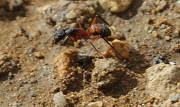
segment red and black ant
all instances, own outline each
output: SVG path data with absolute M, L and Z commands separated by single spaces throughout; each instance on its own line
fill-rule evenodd
M 111 29 L 110 31 L 109 27 L 111 28 L 109 24 L 101 17 L 97 15 L 96 15 L 92 22 L 91 26 L 90 27 L 87 31 L 83 30 L 80 24 L 79 23 L 80 28 L 71 28 L 64 30 L 66 29 L 61 29 L 57 30 L 54 36 L 54 42 L 55 44 L 59 41 L 63 39 L 63 42 L 60 44 L 64 44 L 64 43 L 67 39 L 68 38 L 73 39 L 71 40 L 75 41 L 79 38 L 82 38 L 89 42 L 95 49 L 96 51 L 100 53 L 93 44 L 89 41 L 87 40 L 89 39 L 93 40 L 99 37 L 104 39 L 106 43 L 107 42 L 113 49 L 113 50 L 117 52 L 116 53 L 122 57 L 122 55 L 110 44 L 106 38 L 107 37 L 111 35 Z M 97 19 L 98 18 L 102 19 L 101 20 L 107 24 L 108 25 L 102 24 L 100 24 L 96 23 Z M 113 29 L 112 30 L 113 32 Z
M 84 39 L 92 45 L 96 51 L 100 53 L 96 48 L 91 42 L 87 40 L 88 36 L 87 32 L 86 31 L 82 29 L 81 25 L 79 23 L 80 28 L 71 28 L 64 30 L 66 29 L 60 29 L 55 32 L 54 38 L 54 42 L 55 44 L 59 42 L 59 41 L 63 39 L 63 42 L 62 40 L 61 45 L 63 45 L 67 39 L 68 37 L 74 41 L 75 41 L 80 37 Z M 52 36 L 44 43 L 46 44 Z

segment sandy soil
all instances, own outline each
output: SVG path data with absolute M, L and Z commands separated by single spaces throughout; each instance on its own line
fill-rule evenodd
M 76 23 L 76 19 L 69 20 L 63 26 L 60 19 L 53 20 L 54 15 L 63 13 L 67 8 L 66 6 L 75 4 L 77 3 L 72 2 L 62 5 L 59 1 L 41 0 L 24 0 L 23 2 L 20 0 L 14 0 L 14 2 L 5 4 L 0 7 L 0 78 L 0 103 L 1 107 L 45 107 L 43 106 L 52 107 L 55 105 L 53 100 L 54 94 L 62 90 L 68 103 L 66 107 L 86 107 L 90 102 L 103 101 L 103 107 L 133 107 L 162 105 L 160 104 L 164 101 L 161 99 L 151 98 L 146 90 L 146 77 L 145 70 L 156 62 L 152 60 L 157 57 L 163 57 L 165 63 L 173 62 L 180 65 L 180 37 L 180 4 L 175 0 L 168 1 L 160 0 L 161 2 L 150 0 L 134 0 L 129 9 L 121 13 L 111 13 L 102 9 L 102 7 L 97 3 L 94 7 L 95 12 L 87 16 L 86 13 L 82 13 L 86 19 L 81 23 L 84 29 L 87 29 L 90 25 L 93 18 L 97 14 L 103 17 L 109 24 L 113 26 L 116 33 L 111 35 L 119 35 L 121 40 L 126 42 L 130 52 L 130 60 L 124 60 L 111 57 L 106 59 L 97 53 L 95 49 L 90 44 L 83 40 L 82 43 L 78 48 L 73 46 L 73 42 L 69 39 L 66 44 L 62 46 L 59 44 L 53 44 L 53 37 L 45 44 L 49 37 L 54 35 L 56 30 L 60 28 L 67 28 L 73 25 L 77 27 Z M 118 67 L 124 67 L 126 72 L 122 73 L 118 80 L 109 86 L 102 87 L 98 88 L 92 85 L 91 80 L 92 71 L 96 68 L 93 67 L 101 66 L 95 62 L 99 60 L 105 60 L 114 62 L 119 61 L 120 65 Z M 67 80 L 60 78 L 58 72 L 54 68 L 54 61 L 60 53 L 61 53 L 70 49 L 79 51 L 78 55 L 84 53 L 86 54 L 85 60 L 68 65 L 73 73 L 66 78 Z M 110 46 L 101 38 L 92 42 L 102 54 Z M 69 81 L 70 77 L 76 78 Z M 86 2 L 79 2 L 81 5 Z M 47 8 L 52 5 L 51 9 Z M 52 13 L 48 13 L 48 11 L 52 11 Z M 16 1 L 17 5 L 13 4 Z M 102 23 L 100 20 L 98 23 Z

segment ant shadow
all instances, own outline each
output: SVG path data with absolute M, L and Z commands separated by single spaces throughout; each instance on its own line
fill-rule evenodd
M 149 61 L 145 59 L 145 56 L 141 54 L 137 51 L 135 49 L 131 49 L 130 53 L 131 55 L 130 54 L 131 58 L 131 60 L 128 64 L 127 67 L 129 70 L 134 72 L 138 74 L 143 74 L 147 68 L 151 66 L 150 62 Z
M 8 4 L 5 6 L 0 8 L 1 9 L 0 20 L 3 21 L 11 21 L 16 20 L 17 15 L 18 16 L 22 17 L 26 17 L 28 15 L 28 11 L 26 7 L 24 6 L 26 6 L 30 3 L 25 3 L 21 5 L 16 7 L 13 7 L 13 10 L 10 10 L 10 6 L 9 8 Z

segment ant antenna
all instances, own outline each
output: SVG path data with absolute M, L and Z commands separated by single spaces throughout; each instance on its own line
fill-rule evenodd
M 63 40 L 61 44 L 62 45 L 66 42 L 69 36 L 68 34 Z
M 46 42 L 44 43 L 46 46 L 49 41 L 53 36 L 54 35 L 50 36 Z

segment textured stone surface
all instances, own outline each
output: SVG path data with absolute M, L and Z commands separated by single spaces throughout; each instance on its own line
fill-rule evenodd
M 167 99 L 174 96 L 175 94 L 180 92 L 180 66 L 175 65 L 163 64 L 159 64 L 154 66 L 153 66 L 149 68 L 146 70 L 147 76 L 147 82 L 148 80 L 147 88 L 147 92 L 148 92 L 150 96 L 163 99 Z

